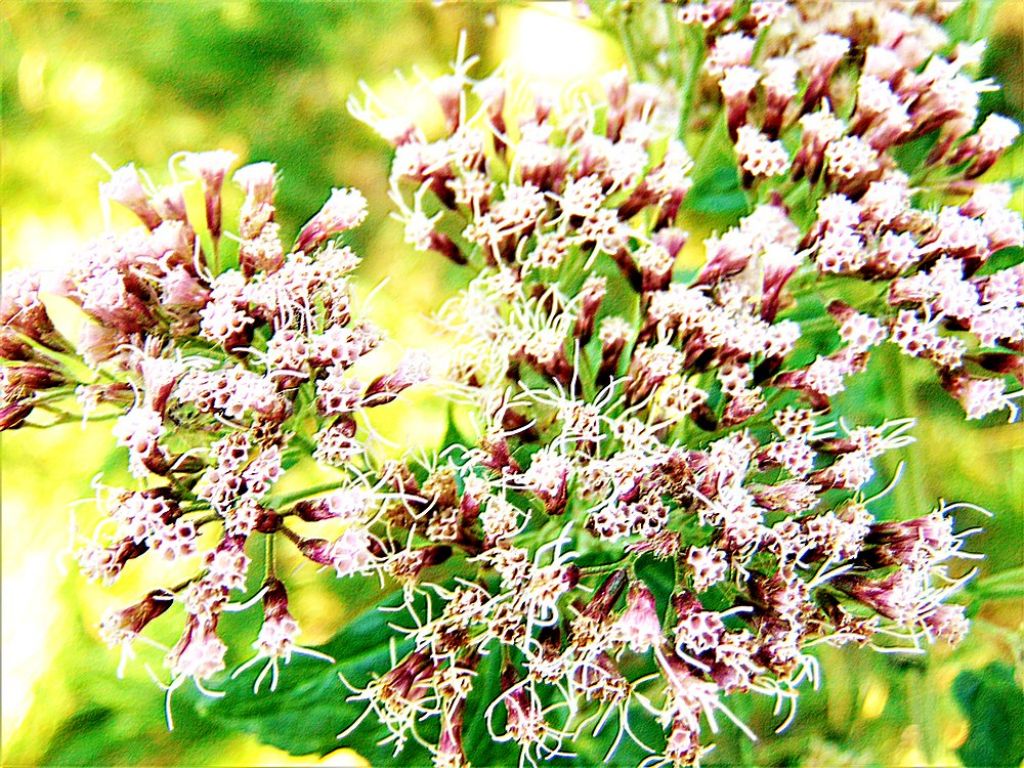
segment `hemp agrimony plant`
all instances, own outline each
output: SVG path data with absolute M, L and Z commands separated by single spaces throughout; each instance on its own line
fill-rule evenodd
M 795 714 L 799 686 L 820 679 L 814 646 L 856 644 L 887 652 L 919 652 L 938 639 L 957 643 L 969 629 L 963 606 L 949 600 L 971 575 L 951 505 L 899 510 L 899 520 L 879 521 L 868 493 L 880 455 L 911 442 L 912 417 L 895 411 L 880 423 L 851 423 L 839 396 L 876 354 L 898 371 L 900 355 L 924 359 L 969 420 L 1000 411 L 1015 419 L 1024 373 L 1024 224 L 1009 206 L 1010 186 L 978 180 L 1018 138 L 1018 126 L 997 114 L 979 119 L 979 95 L 996 86 L 974 77 L 982 51 L 953 3 L 713 1 L 685 3 L 592 2 L 588 20 L 620 35 L 631 68 L 606 75 L 601 96 L 560 96 L 481 72 L 461 48 L 451 73 L 429 81 L 446 127 L 433 136 L 365 91 L 349 109 L 394 146 L 389 189 L 408 244 L 461 264 L 471 279 L 436 314 L 456 354 L 447 372 L 413 351 L 393 370 L 373 366 L 381 334 L 354 312 L 346 280 L 360 259 L 343 241 L 367 214 L 360 192 L 337 189 L 288 247 L 273 209 L 277 169 L 266 161 L 238 168 L 229 152 L 182 153 L 171 160 L 172 185 L 158 188 L 130 164 L 112 172 L 100 195 L 133 211 L 144 226 L 92 242 L 61 275 L 7 274 L 2 301 L 2 428 L 109 418 L 136 482 L 130 489 L 94 484 L 106 519 L 76 550 L 84 574 L 110 583 L 145 557 L 186 575 L 107 615 L 99 629 L 127 663 L 148 625 L 167 614 L 182 630 L 164 657 L 169 725 L 172 692 L 189 682 L 223 709 L 259 695 L 254 717 L 272 723 L 279 706 L 337 714 L 328 742 L 301 742 L 305 751 L 349 744 L 377 759 L 445 766 L 544 761 L 570 757 L 654 766 L 697 763 L 724 719 L 758 739 L 729 704 L 731 694 L 755 693 L 775 699 L 780 730 Z M 302 561 L 358 583 L 375 605 L 324 649 L 301 647 L 285 583 Z M 436 404 L 469 417 L 432 455 L 383 460 L 369 414 L 430 377 L 440 391 Z M 249 653 L 234 663 L 218 627 L 227 612 L 263 610 Z M 70 299 L 87 318 L 78 343 L 60 334 L 40 296 L 49 292 Z M 676 267 L 694 245 L 683 225 L 706 214 L 727 223 L 697 246 L 704 266 L 692 272 Z M 290 469 L 315 463 L 326 483 L 283 493 Z M 229 177 L 245 192 L 240 212 L 223 214 L 221 189 Z M 202 212 L 186 204 L 180 172 L 200 182 Z M 292 674 L 317 683 L 270 694 Z

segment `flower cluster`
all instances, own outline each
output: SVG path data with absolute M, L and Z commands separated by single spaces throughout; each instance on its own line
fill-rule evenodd
M 915 650 L 939 637 L 957 643 L 967 629 L 962 607 L 943 602 L 964 582 L 963 539 L 944 509 L 901 523 L 878 523 L 865 489 L 875 478 L 875 459 L 910 442 L 911 418 L 857 427 L 828 418 L 834 398 L 883 343 L 930 358 L 971 419 L 1011 404 L 1000 379 L 967 372 L 967 364 L 999 374 L 1019 369 L 1020 268 L 979 271 L 995 252 L 1020 243 L 1020 223 L 998 188 L 967 181 L 968 201 L 936 212 L 915 208 L 909 179 L 885 153 L 893 138 L 872 147 L 857 119 L 835 118 L 826 102 L 838 62 L 812 64 L 797 92 L 798 62 L 769 64 L 779 80 L 792 73 L 792 92 L 766 93 L 764 109 L 754 109 L 753 37 L 724 33 L 707 53 L 706 72 L 723 78 L 722 127 L 734 138 L 742 182 L 753 189 L 749 214 L 704 242 L 705 266 L 686 281 L 675 267 L 688 236 L 680 225 L 695 166 L 683 143 L 665 133 L 667 93 L 614 73 L 605 78 L 605 102 L 564 109 L 539 95 L 513 125 L 503 80 L 470 78 L 471 60 L 432 84 L 445 117 L 446 133 L 429 141 L 423 131 L 355 102 L 353 111 L 393 143 L 392 192 L 409 244 L 479 271 L 466 290 L 443 307 L 438 319 L 457 345 L 449 379 L 475 418 L 479 441 L 453 447 L 428 465 L 403 468 L 393 488 L 425 500 L 396 511 L 397 519 L 440 546 L 459 548 L 477 568 L 455 584 L 420 584 L 430 601 L 407 600 L 414 649 L 395 669 L 352 696 L 369 702 L 399 747 L 411 736 L 428 745 L 442 765 L 459 764 L 462 717 L 470 688 L 448 683 L 500 652 L 502 692 L 484 711 L 491 738 L 516 744 L 529 763 L 571 753 L 574 739 L 618 723 L 608 754 L 630 739 L 656 764 L 690 764 L 707 749 L 700 723 L 735 718 L 722 697 L 747 690 L 773 697 L 793 715 L 798 684 L 817 677 L 813 645 L 859 643 L 888 651 Z M 800 344 L 811 327 L 826 324 L 839 339 L 810 359 Z M 882 284 L 868 302 L 842 298 L 851 279 Z M 748 101 L 730 102 L 742 65 L 752 74 Z M 637 718 L 652 718 L 664 731 L 655 743 L 635 733 Z M 929 327 L 931 346 L 906 346 L 912 322 Z M 801 297 L 809 294 L 828 310 L 807 320 Z M 976 233 L 968 248 L 948 224 L 955 218 Z M 390 699 L 395 674 L 408 678 L 408 698 Z M 987 202 L 1001 231 L 988 238 L 981 201 Z M 983 170 L 962 158 L 957 179 Z M 804 139 L 788 148 L 780 138 L 802 130 Z M 809 126 L 830 121 L 827 135 L 815 137 Z M 438 741 L 420 723 L 436 717 Z M 970 138 L 946 150 L 966 153 Z M 953 333 L 972 332 L 974 348 Z
M 767 252 L 762 244 L 736 233 L 723 254 L 708 253 L 724 270 L 740 273 L 754 262 L 790 261 L 795 250 L 817 266 L 819 291 L 832 276 L 851 277 L 888 287 L 888 305 L 865 307 L 867 318 L 839 306 L 834 313 L 845 342 L 854 334 L 864 340 L 813 364 L 823 369 L 788 377 L 812 395 L 830 396 L 818 381 L 834 381 L 858 368 L 859 346 L 891 338 L 906 355 L 931 360 L 942 382 L 973 420 L 998 410 L 1018 411 L 1003 379 L 1009 373 L 1024 382 L 1020 361 L 1024 330 L 1020 266 L 989 267 L 995 253 L 1024 244 L 1022 216 L 1009 208 L 1009 187 L 976 182 L 1019 137 L 1018 125 L 994 113 L 979 121 L 979 95 L 994 85 L 973 79 L 985 43 L 960 44 L 951 51 L 939 15 L 914 14 L 881 4 L 822 3 L 820 8 L 774 3 L 753 3 L 747 14 L 735 19 L 731 2 L 684 6 L 678 13 L 684 24 L 701 26 L 712 40 L 702 69 L 708 92 L 717 82 L 726 127 L 733 140 L 745 187 L 754 187 L 757 199 L 772 199 L 816 214 L 802 231 L 775 238 L 786 250 Z
M 145 227 L 106 235 L 87 246 L 60 276 L 17 273 L 3 285 L 4 428 L 37 424 L 32 414 L 49 411 L 52 423 L 79 418 L 65 410 L 77 396 L 85 419 L 116 418 L 112 433 L 127 452 L 136 490 L 97 485 L 97 499 L 106 516 L 94 537 L 83 541 L 76 554 L 85 575 L 111 583 L 135 560 L 150 552 L 169 562 L 190 562 L 196 574 L 179 585 L 150 592 L 140 603 L 108 614 L 100 630 L 105 639 L 127 651 L 145 627 L 176 603 L 182 605 L 186 624 L 179 643 L 165 656 L 174 688 L 191 678 L 198 686 L 225 668 L 226 645 L 216 634 L 221 613 L 238 607 L 231 596 L 254 588 L 265 602 L 265 621 L 254 647 L 277 679 L 277 661 L 297 652 L 313 653 L 296 645 L 298 626 L 288 611 L 286 587 L 274 574 L 273 539 L 289 538 L 307 559 L 349 573 L 371 569 L 383 554 L 368 531 L 380 502 L 373 493 L 374 459 L 367 452 L 366 410 L 386 403 L 428 375 L 420 355 L 411 355 L 395 370 L 362 384 L 350 370 L 382 341 L 379 331 L 352 318 L 348 276 L 360 258 L 336 238 L 366 217 L 365 199 L 354 189 L 335 190 L 320 212 L 303 227 L 292 249 L 285 247 L 275 215 L 276 168 L 266 161 L 239 168 L 232 177 L 245 194 L 234 235 L 222 229 L 221 187 L 236 158 L 231 152 L 183 154 L 180 163 L 202 182 L 205 219 L 193 224 L 180 183 L 157 190 L 133 165 L 116 170 L 101 188 L 103 197 L 128 207 Z M 341 478 L 333 497 L 288 508 L 270 493 L 287 468 L 310 455 Z M 73 344 L 56 329 L 41 298 L 45 290 L 74 301 L 86 318 L 81 340 Z M 342 532 L 334 540 L 301 537 L 289 527 L 290 519 L 310 522 L 333 521 Z M 266 539 L 262 579 L 248 570 L 260 538 Z
M 56 280 L 24 272 L 6 281 L 0 312 L 0 428 L 73 420 L 63 401 L 77 395 L 87 418 L 111 418 L 138 488 L 96 487 L 108 519 L 78 555 L 86 574 L 110 582 L 146 552 L 195 563 L 195 575 L 103 620 L 102 635 L 127 651 L 146 626 L 180 604 L 184 634 L 166 658 L 172 689 L 191 679 L 201 688 L 227 669 L 220 615 L 263 602 L 263 624 L 244 669 L 263 662 L 254 691 L 296 653 L 324 656 L 303 646 L 276 563 L 278 542 L 313 564 L 380 587 L 380 610 L 395 610 L 392 663 L 362 681 L 340 672 L 337 694 L 366 707 L 341 740 L 375 718 L 393 749 L 426 748 L 438 766 L 466 766 L 476 745 L 462 744 L 466 723 L 483 723 L 492 742 L 517 749 L 522 764 L 571 755 L 580 738 L 603 738 L 609 757 L 626 748 L 648 768 L 698 762 L 723 717 L 753 736 L 725 700 L 748 691 L 773 698 L 784 727 L 795 713 L 798 687 L 820 676 L 813 647 L 853 643 L 889 652 L 919 651 L 938 639 L 957 643 L 968 629 L 963 606 L 947 600 L 972 574 L 950 507 L 901 511 L 896 521 L 875 518 L 880 457 L 911 442 L 911 414 L 855 425 L 836 398 L 877 353 L 924 359 L 971 420 L 1005 409 L 1013 419 L 1024 373 L 1024 267 L 1018 263 L 1024 228 L 1006 186 L 979 181 L 1016 139 L 1017 127 L 999 115 L 979 118 L 978 45 L 951 47 L 940 25 L 942 4 L 733 2 L 712 0 L 652 10 L 630 0 L 630 23 L 657 23 L 641 40 L 675 40 L 660 53 L 674 82 L 642 83 L 617 70 L 602 79 L 603 92 L 563 103 L 540 90 L 525 96 L 498 74 L 476 79 L 461 49 L 451 73 L 428 81 L 445 128 L 439 135 L 387 110 L 369 89 L 349 109 L 393 146 L 390 193 L 408 245 L 465 267 L 472 279 L 436 315 L 453 348 L 445 396 L 454 416 L 442 451 L 427 457 L 377 460 L 366 413 L 428 377 L 430 360 L 412 352 L 394 370 L 361 383 L 351 370 L 381 342 L 381 333 L 354 319 L 347 279 L 360 259 L 336 237 L 364 221 L 366 202 L 356 190 L 336 190 L 287 249 L 274 210 L 275 168 L 258 162 L 232 174 L 245 196 L 233 234 L 222 212 L 222 188 L 235 160 L 229 152 L 184 154 L 180 163 L 202 183 L 204 218 L 191 215 L 181 184 L 158 189 L 131 165 L 113 172 L 102 193 L 136 213 L 145 227 L 97 240 Z M 733 178 L 742 209 L 722 212 L 704 242 L 689 243 L 702 182 Z M 56 329 L 41 298 L 48 290 L 74 301 L 89 320 L 77 346 Z M 275 483 L 299 461 L 318 465 L 331 481 L 293 494 L 275 493 Z M 704 255 L 699 270 L 681 268 L 693 250 Z M 610 0 L 592 6 L 611 15 L 622 2 Z

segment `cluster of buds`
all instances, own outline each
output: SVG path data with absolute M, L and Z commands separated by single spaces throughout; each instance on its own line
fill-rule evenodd
M 310 562 L 336 567 L 339 574 L 379 568 L 389 553 L 369 531 L 384 501 L 367 478 L 377 473 L 367 445 L 367 413 L 428 376 L 420 355 L 411 355 L 393 371 L 362 385 L 349 370 L 379 344 L 382 336 L 369 325 L 352 320 L 348 276 L 360 258 L 336 237 L 363 221 L 366 201 L 356 189 L 336 190 L 321 211 L 301 230 L 294 248 L 285 247 L 275 215 L 276 168 L 265 161 L 238 169 L 232 176 L 245 193 L 235 235 L 224 229 L 222 185 L 236 159 L 231 152 L 183 154 L 182 165 L 202 181 L 205 219 L 192 220 L 180 185 L 157 189 L 131 165 L 118 169 L 101 188 L 102 195 L 131 209 L 145 227 L 109 234 L 87 246 L 59 276 L 18 273 L 5 280 L 2 313 L 3 428 L 45 424 L 35 414 L 49 412 L 48 423 L 85 419 L 116 419 L 112 432 L 128 453 L 129 467 L 139 486 L 133 490 L 97 485 L 97 499 L 106 517 L 76 551 L 85 575 L 111 583 L 150 551 L 165 561 L 193 563 L 196 573 L 182 583 L 151 592 L 139 603 L 105 617 L 101 635 L 127 652 L 146 626 L 176 604 L 184 612 L 184 634 L 165 659 L 171 678 L 169 692 L 191 678 L 199 686 L 224 669 L 226 645 L 216 632 L 221 613 L 264 598 L 265 620 L 254 648 L 277 684 L 278 660 L 311 651 L 295 644 L 300 630 L 289 612 L 286 588 L 275 575 L 274 540 L 290 540 Z M 290 505 L 272 489 L 288 468 L 307 456 L 319 460 L 336 491 L 316 504 Z M 77 345 L 58 332 L 41 297 L 49 292 L 71 299 L 84 314 L 85 330 Z M 289 527 L 292 521 L 325 522 L 337 539 L 302 538 Z M 263 558 L 263 576 L 249 572 L 250 561 Z M 239 603 L 233 595 L 255 593 Z
M 734 142 L 743 184 L 754 189 L 750 196 L 797 218 L 802 227 L 780 227 L 770 250 L 755 239 L 730 230 L 708 257 L 721 274 L 743 275 L 782 262 L 784 281 L 795 273 L 801 289 L 826 300 L 845 346 L 799 370 L 784 373 L 776 383 L 799 389 L 818 407 L 841 388 L 842 378 L 863 368 L 868 348 L 890 338 L 906 355 L 931 360 L 943 387 L 956 397 L 971 420 L 1002 410 L 1018 414 L 1012 388 L 1024 382 L 1024 298 L 1021 267 L 992 258 L 1005 249 L 1024 246 L 1024 225 L 1019 212 L 1010 208 L 1010 187 L 977 181 L 1015 142 L 1021 130 L 1010 119 L 994 114 L 979 118 L 979 95 L 994 85 L 973 79 L 985 42 L 952 46 L 940 24 L 949 10 L 944 3 L 916 11 L 879 4 L 820 3 L 814 4 L 754 3 L 749 7 L 727 2 L 685 5 L 677 15 L 684 25 L 702 25 L 710 41 L 703 67 L 706 90 L 721 92 L 719 116 Z M 854 278 L 888 287 L 888 303 L 854 308 L 843 305 L 842 279 Z M 927 151 L 910 149 L 925 137 L 934 138 Z M 809 276 L 808 259 L 819 274 Z
M 871 183 L 899 172 L 907 157 L 898 155 L 900 148 L 928 134 L 936 134 L 936 143 L 921 165 L 933 177 L 975 179 L 991 167 L 1019 136 L 1019 127 L 1007 118 L 989 114 L 977 128 L 980 93 L 993 88 L 989 81 L 975 81 L 968 73 L 978 65 L 984 44 L 959 45 L 948 59 L 942 55 L 950 43 L 935 19 L 882 3 L 853 6 L 842 2 L 813 4 L 754 3 L 745 15 L 728 3 L 716 4 L 722 11 L 710 25 L 685 6 L 678 15 L 684 24 L 705 26 L 710 43 L 703 67 L 704 109 L 719 100 L 729 135 L 733 140 L 746 186 L 787 176 L 793 185 L 806 178 L 812 186 L 823 179 L 825 189 L 859 199 Z M 762 13 L 770 5 L 772 14 Z
M 944 273 L 943 261 L 966 256 L 929 245 L 946 229 L 920 226 L 928 214 L 911 208 L 909 182 L 864 140 L 851 134 L 851 154 L 866 146 L 868 178 L 828 145 L 848 134 L 845 121 L 813 158 L 807 150 L 797 180 L 786 174 L 797 164 L 780 138 L 795 123 L 781 85 L 767 99 L 775 129 L 753 129 L 754 105 L 724 104 L 723 120 L 733 119 L 741 170 L 789 185 L 825 178 L 824 197 L 808 218 L 781 194 L 768 196 L 729 230 L 705 240 L 705 267 L 685 282 L 674 267 L 688 236 L 681 227 L 693 164 L 682 143 L 664 134 L 664 93 L 613 74 L 605 78 L 606 102 L 565 108 L 539 96 L 519 117 L 505 105 L 503 80 L 470 78 L 470 61 L 435 85 L 447 129 L 429 141 L 424 131 L 356 104 L 356 113 L 395 146 L 391 191 L 410 244 L 472 268 L 479 274 L 438 315 L 457 347 L 450 384 L 475 415 L 480 441 L 421 465 L 395 466 L 393 490 L 423 500 L 395 507 L 392 518 L 438 545 L 461 550 L 473 569 L 452 583 L 419 583 L 407 603 L 415 647 L 397 669 L 417 670 L 397 714 L 378 681 L 352 691 L 353 700 L 368 700 L 400 745 L 414 732 L 413 720 L 438 718 L 438 733 L 458 733 L 470 693 L 450 694 L 448 677 L 501 653 L 501 694 L 484 711 L 492 740 L 516 744 L 530 763 L 572 753 L 573 739 L 618 723 L 608 755 L 631 739 L 652 764 L 692 764 L 708 748 L 701 721 L 714 731 L 719 717 L 737 720 L 722 699 L 729 694 L 755 691 L 794 709 L 798 685 L 818 674 L 811 646 L 854 643 L 892 651 L 915 651 L 937 639 L 959 642 L 967 628 L 961 607 L 944 603 L 962 584 L 963 539 L 944 509 L 903 523 L 877 523 L 866 492 L 879 457 L 910 442 L 911 418 L 858 427 L 828 418 L 833 399 L 880 345 L 896 339 L 900 311 L 936 317 L 941 288 L 921 297 L 857 306 L 829 283 L 837 276 L 889 281 L 897 298 L 901 278 Z M 976 304 L 1020 317 L 1019 268 L 977 278 Z M 844 50 L 831 62 L 816 62 L 809 77 L 820 94 L 808 98 L 805 114 L 821 114 Z M 798 346 L 811 324 L 835 327 L 840 343 L 809 362 Z M 722 75 L 751 65 L 755 45 L 710 52 Z M 896 268 L 871 253 L 910 239 L 912 254 Z M 1020 222 L 1002 206 L 1000 245 L 984 240 L 984 257 L 1015 242 L 1006 233 Z M 665 729 L 661 742 L 640 738 L 630 720 L 652 718 Z M 829 311 L 807 320 L 799 295 L 813 290 Z M 428 741 L 439 765 L 451 765 L 453 744 Z M 775 81 L 799 70 L 776 61 Z
M 963 540 L 946 508 L 901 511 L 902 522 L 879 522 L 868 494 L 879 457 L 910 442 L 911 417 L 861 427 L 833 411 L 835 399 L 881 346 L 928 360 L 970 419 L 1009 409 L 1024 377 L 1024 272 L 1005 251 L 1024 242 L 1024 229 L 1004 187 L 978 181 L 1016 138 L 1016 125 L 993 115 L 978 123 L 977 45 L 946 54 L 937 3 L 897 10 L 887 4 L 711 0 L 637 18 L 701 28 L 686 96 L 703 105 L 694 111 L 663 86 L 631 82 L 623 71 L 604 77 L 604 97 L 561 104 L 540 90 L 523 109 L 501 76 L 475 77 L 461 50 L 452 72 L 429 82 L 445 128 L 439 137 L 384 110 L 371 92 L 349 108 L 395 148 L 389 187 L 408 245 L 474 271 L 470 283 L 438 313 L 455 351 L 447 391 L 478 429 L 431 458 L 376 461 L 365 414 L 429 375 L 422 354 L 362 385 L 350 369 L 382 341 L 379 332 L 353 320 L 346 276 L 360 260 L 335 237 L 363 221 L 366 202 L 356 190 L 337 190 L 286 249 L 274 211 L 275 168 L 259 162 L 232 175 L 245 193 L 236 236 L 226 231 L 221 192 L 235 158 L 225 151 L 184 155 L 183 166 L 202 181 L 205 220 L 192 220 L 180 184 L 158 190 L 131 165 L 114 172 L 102 194 L 134 211 L 145 228 L 98 240 L 51 284 L 90 320 L 80 345 L 69 343 L 49 319 L 39 276 L 22 273 L 6 284 L 0 311 L 0 428 L 22 427 L 38 409 L 71 420 L 62 400 L 77 395 L 89 418 L 117 417 L 113 435 L 126 447 L 138 490 L 97 487 L 109 519 L 78 556 L 87 575 L 110 582 L 150 550 L 170 561 L 195 559 L 197 574 L 103 620 L 103 637 L 127 651 L 145 627 L 180 604 L 185 618 L 182 638 L 166 657 L 172 691 L 187 680 L 216 684 L 228 650 L 217 629 L 222 613 L 263 602 L 263 624 L 244 669 L 264 662 L 255 689 L 304 648 L 275 564 L 279 544 L 308 562 L 381 587 L 381 608 L 397 611 L 393 663 L 365 680 L 339 679 L 366 712 L 339 735 L 343 740 L 372 715 L 397 752 L 412 743 L 429 749 L 437 766 L 462 766 L 475 757 L 462 732 L 469 712 L 528 763 L 572 755 L 576 738 L 606 734 L 609 757 L 624 748 L 648 767 L 696 763 L 723 716 L 747 732 L 724 699 L 745 691 L 772 697 L 792 718 L 799 685 L 819 675 L 810 647 L 854 643 L 895 653 L 964 637 L 964 608 L 946 601 L 965 582 Z M 704 264 L 696 273 L 679 269 L 695 178 L 710 176 L 687 152 L 689 119 L 716 123 L 705 140 L 733 146 L 746 209 L 703 242 Z M 286 469 L 307 457 L 336 479 L 296 494 L 272 493 Z M 907 160 L 923 137 L 934 138 L 928 156 Z M 714 144 L 693 156 L 720 163 Z

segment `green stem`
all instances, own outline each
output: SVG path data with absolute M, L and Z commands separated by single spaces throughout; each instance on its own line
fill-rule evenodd
M 609 563 L 597 565 L 579 567 L 581 577 L 597 576 L 607 574 L 620 569 L 628 567 L 636 556 L 631 554 L 616 561 Z
M 280 508 L 327 491 L 336 490 L 345 486 L 352 482 L 348 479 L 312 486 L 303 490 L 281 495 L 268 497 L 264 505 L 275 510 Z
M 693 38 L 691 32 L 691 38 L 697 41 L 693 44 L 694 52 L 689 62 L 689 67 L 686 79 L 680 92 L 680 111 L 678 133 L 678 137 L 682 140 L 685 136 L 688 129 L 694 101 L 694 92 L 699 81 L 704 59 L 704 49 L 703 42 L 698 38 Z
M 619 36 L 627 62 L 631 77 L 634 81 L 641 79 L 639 65 L 631 34 L 629 30 L 628 17 L 624 14 L 618 21 L 617 25 Z
M 907 509 L 914 515 L 924 514 L 931 505 L 926 500 L 919 465 L 920 453 L 916 440 L 907 447 L 903 478 L 894 491 L 905 518 Z M 913 403 L 913 396 L 905 369 L 905 361 L 897 348 L 891 343 L 882 346 L 878 351 L 890 374 L 890 388 L 889 392 L 894 412 L 904 416 L 916 418 L 916 409 Z
M 121 416 L 123 414 L 117 412 L 98 416 L 84 416 L 67 413 L 61 411 L 61 417 L 49 423 L 42 424 L 27 422 L 23 424 L 18 428 L 25 428 L 44 429 L 65 424 L 74 423 L 107 421 Z M 44 408 L 52 412 L 57 410 L 52 408 Z
M 265 536 L 265 565 L 266 579 L 268 580 L 276 578 L 276 573 L 274 557 L 274 552 L 275 534 L 270 533 Z

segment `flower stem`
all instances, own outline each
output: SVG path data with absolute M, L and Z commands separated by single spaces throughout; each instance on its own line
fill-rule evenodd
M 313 486 L 287 494 L 269 497 L 266 502 L 266 506 L 276 510 L 280 508 L 321 493 L 342 488 L 351 481 L 347 479 Z

